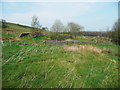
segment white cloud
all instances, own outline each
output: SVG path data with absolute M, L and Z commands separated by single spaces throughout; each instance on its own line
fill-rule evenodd
M 14 23 L 18 22 L 24 24 L 30 25 L 31 21 L 31 17 L 34 15 L 38 16 L 41 24 L 46 26 L 50 27 L 56 19 L 60 19 L 65 24 L 70 21 L 74 21 L 70 19 L 73 19 L 71 18 L 77 17 L 83 15 L 85 14 L 83 13 L 87 13 L 87 10 L 88 12 L 91 8 L 90 3 L 88 4 L 81 3 L 77 4 L 77 3 L 71 5 L 71 4 L 66 5 L 68 4 L 63 5 L 65 4 L 63 3 L 50 3 L 52 4 L 48 3 L 38 3 L 36 7 L 37 7 L 37 10 L 32 11 L 25 13 L 14 13 L 8 16 L 9 15 L 5 15 L 5 17 L 4 18 L 9 21 L 16 22 Z M 41 9 L 39 11 L 39 8 L 43 8 Z
M 63 24 L 67 24 L 65 23 L 72 21 L 84 26 L 85 28 L 85 29 L 89 30 L 91 29 L 98 30 L 102 28 L 106 28 L 106 26 L 110 27 L 113 26 L 109 24 L 112 22 L 114 22 L 114 16 L 112 20 L 111 17 L 116 15 L 111 11 L 109 15 L 111 15 L 112 16 L 108 16 L 105 11 L 106 8 L 108 4 L 107 5 L 103 3 L 104 4 L 100 4 L 98 5 L 100 6 L 96 6 L 99 4 L 96 3 L 85 2 L 84 4 L 83 2 L 77 3 L 76 2 L 70 3 L 63 3 L 65 2 L 57 3 L 45 3 L 39 2 L 41 3 L 32 3 L 34 8 L 35 9 L 32 9 L 26 10 L 26 12 L 19 12 L 19 10 L 21 11 L 21 8 L 19 8 L 19 6 L 13 11 L 9 12 L 12 14 L 8 14 L 4 15 L 4 19 L 6 19 L 6 20 L 14 23 L 18 23 L 28 25 L 32 24 L 31 23 L 32 16 L 35 15 L 39 17 L 40 24 L 41 24 L 50 28 L 52 24 L 53 24 L 56 19 L 60 19 L 63 23 Z M 106 16 L 110 18 L 110 21 L 108 22 L 103 19 L 101 19 L 99 20 L 100 17 L 106 18 Z M 24 4 L 26 5 L 22 8 L 23 10 L 25 7 L 28 8 L 29 8 L 31 4 L 29 5 L 26 3 Z M 97 15 L 98 12 L 95 11 L 100 11 L 98 10 L 103 10 L 102 14 L 98 13 L 101 15 Z M 92 12 L 96 12 L 94 14 L 94 16 Z M 112 6 L 111 8 L 108 10 L 111 10 Z M 18 13 L 15 12 L 18 11 Z M 104 9 L 99 9 L 102 8 Z M 97 19 L 94 18 L 96 17 Z M 13 6 L 12 8 L 14 8 Z M 94 20 L 94 24 L 93 22 Z M 116 14 L 117 16 L 117 13 Z M 101 21 L 102 20 L 104 21 Z

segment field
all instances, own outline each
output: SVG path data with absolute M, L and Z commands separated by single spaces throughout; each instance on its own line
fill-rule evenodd
M 84 44 L 54 45 L 42 44 L 43 41 L 48 39 L 48 37 L 43 37 L 35 39 L 36 38 L 27 37 L 21 38 L 19 37 L 20 31 L 22 32 L 22 30 L 30 31 L 29 28 L 13 25 L 8 23 L 9 27 L 5 30 L 3 30 L 3 41 L 4 45 L 2 48 L 2 80 L 3 88 L 118 88 L 118 58 L 119 60 L 118 48 L 120 47 L 112 43 L 110 44 L 88 44 L 90 43 Z M 89 37 L 85 36 L 87 37 L 80 37 L 76 40 L 89 41 L 96 39 L 100 39 L 101 40 L 104 38 L 100 37 Z M 13 31 L 15 27 L 20 29 L 17 31 Z M 29 43 L 26 45 L 22 45 L 18 43 Z

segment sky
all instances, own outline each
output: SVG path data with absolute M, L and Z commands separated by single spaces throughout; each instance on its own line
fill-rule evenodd
M 2 18 L 9 22 L 13 22 L 14 23 L 26 25 L 30 26 L 31 24 L 32 15 L 33 16 L 35 15 L 39 17 L 40 24 L 44 25 L 42 26 L 47 26 L 49 29 L 53 24 L 56 19 L 62 20 L 60 21 L 65 25 L 67 25 L 68 22 L 74 22 L 79 24 L 85 28 L 84 30 L 87 31 L 104 31 L 108 29 L 108 28 L 111 29 L 115 21 L 117 21 L 118 17 L 118 2 L 97 2 L 98 0 L 95 2 L 70 2 L 32 2 L 29 1 L 25 2 L 2 2 L 2 16 L 0 16 L 0 18 Z

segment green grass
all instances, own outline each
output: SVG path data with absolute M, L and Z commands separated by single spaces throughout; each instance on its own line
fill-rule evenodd
M 116 51 L 118 51 L 118 48 L 120 48 L 120 46 L 113 44 L 111 45 L 94 45 L 101 48 L 106 48 Z
M 7 30 L 11 30 L 10 31 L 15 33 L 15 32 L 19 33 L 26 32 L 30 32 L 31 30 L 31 28 L 29 27 L 23 27 L 16 24 L 8 23 L 6 24 L 7 26 Z
M 77 39 L 77 40 L 84 41 L 92 41 L 92 40 L 84 37 L 80 37 L 78 38 Z
M 4 47 L 3 50 L 3 87 L 22 88 L 59 88 L 87 88 L 107 88 L 109 87 L 113 88 L 117 87 L 117 77 L 118 79 L 117 63 L 112 63 L 110 58 L 105 54 L 96 54 L 93 52 L 84 52 L 86 53 L 78 52 L 67 52 L 63 51 L 62 46 L 56 45 L 57 46 L 47 45 L 38 45 L 36 46 L 29 47 L 24 46 L 16 47 L 10 46 L 12 47 Z M 8 63 L 5 62 L 9 59 Z
M 8 33 L 2 32 L 2 38 L 4 39 L 5 38 L 6 39 L 13 38 L 17 36 L 19 36 L 19 34 L 12 33 Z
M 18 24 L 11 23 L 7 22 L 6 24 L 7 28 L 5 28 L 4 27 L 3 32 L 5 31 L 11 33 L 11 32 L 14 33 L 18 33 L 19 34 L 25 32 L 30 32 L 34 29 L 29 26 L 26 26 Z M 49 33 L 49 31 L 44 31 L 46 30 L 38 29 L 44 33 Z

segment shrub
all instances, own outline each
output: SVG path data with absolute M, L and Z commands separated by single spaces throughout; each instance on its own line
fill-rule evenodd
M 34 32 L 36 33 L 32 33 L 32 35 L 34 38 L 38 38 L 44 36 L 43 34 L 39 32 Z
M 116 22 L 115 23 L 113 26 L 113 28 L 111 34 L 112 41 L 119 45 L 120 45 L 120 19 Z

